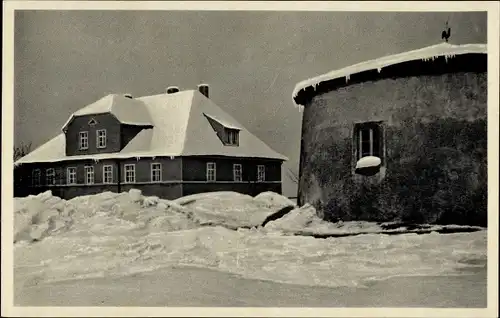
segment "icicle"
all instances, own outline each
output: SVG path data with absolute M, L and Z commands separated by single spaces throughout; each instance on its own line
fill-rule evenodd
M 170 156 L 170 159 L 173 160 L 174 158 L 174 156 Z
M 350 79 L 350 75 L 346 75 L 345 77 L 346 79 L 346 84 Z
M 382 69 L 382 67 L 378 67 L 377 69 L 378 73 L 380 73 Z

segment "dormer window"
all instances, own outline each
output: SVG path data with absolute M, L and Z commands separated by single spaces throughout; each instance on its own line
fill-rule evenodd
M 235 146 L 239 145 L 239 131 L 235 129 L 231 129 L 227 128 L 224 130 L 226 131 L 227 141 L 227 145 L 233 145 Z
M 97 148 L 106 148 L 106 130 L 104 129 L 100 129 L 102 130 L 97 130 L 96 134 L 97 138 Z
M 211 115 L 203 113 L 208 120 L 214 131 L 216 133 L 223 145 L 228 146 L 239 146 L 239 133 L 241 129 L 239 127 L 227 120 L 222 120 Z
M 82 131 L 80 132 L 79 133 L 79 148 L 80 150 L 84 150 L 88 149 L 88 131 Z

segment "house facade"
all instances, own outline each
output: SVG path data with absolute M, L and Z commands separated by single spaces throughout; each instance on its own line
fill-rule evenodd
M 295 103 L 304 108 L 301 140 L 300 177 L 298 195 L 299 204 L 310 203 L 327 219 L 386 221 L 398 220 L 412 222 L 487 225 L 487 58 L 486 45 L 475 44 L 458 46 L 444 43 L 433 46 L 369 61 L 331 72 L 297 84 L 293 96 Z
M 173 199 L 194 193 L 217 191 L 233 191 L 253 195 L 266 191 L 281 193 L 281 166 L 286 157 L 276 152 L 251 133 L 209 99 L 209 85 L 200 85 L 197 90 L 180 91 L 177 87 L 169 87 L 165 94 L 135 98 L 128 94 L 115 94 L 109 95 L 73 113 L 62 128 L 62 133 L 14 163 L 15 196 L 24 196 L 50 190 L 56 195 L 66 199 L 105 191 L 122 192 L 133 188 L 140 189 L 144 195 L 152 195 L 168 199 Z

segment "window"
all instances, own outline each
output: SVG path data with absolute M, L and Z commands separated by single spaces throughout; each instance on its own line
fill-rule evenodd
M 125 176 L 125 183 L 134 183 L 135 181 L 135 164 L 126 164 L 125 166 L 124 164 Z
M 108 184 L 113 183 L 113 166 L 111 165 L 104 165 L 103 168 L 103 183 Z
M 97 148 L 106 148 L 106 130 L 104 129 L 100 129 L 102 130 L 97 130 Z
M 71 167 L 67 168 L 67 184 L 76 184 L 76 168 L 74 167 Z
M 50 168 L 46 170 L 46 184 L 49 185 L 54 185 L 55 183 L 55 170 L 54 168 Z
M 151 166 L 151 181 L 154 182 L 160 182 L 162 178 L 161 167 L 161 163 L 152 163 Z
M 98 123 L 97 122 L 93 117 L 88 123 L 89 126 L 94 126 Z
M 210 163 L 207 163 L 206 173 L 206 177 L 207 181 L 215 181 L 216 179 L 216 164 L 212 162 L 208 162 Z
M 227 140 L 227 144 L 230 145 L 237 145 L 239 144 L 238 140 L 239 135 L 239 131 L 235 129 L 226 129 Z
M 88 133 L 87 131 L 83 131 L 79 133 L 79 149 L 82 150 L 88 149 Z
M 258 165 L 257 168 L 257 180 L 258 182 L 262 182 L 265 181 L 265 166 L 263 165 Z
M 32 182 L 33 186 L 40 186 L 41 184 L 41 173 L 40 169 L 34 169 L 32 172 Z
M 94 167 L 92 166 L 85 166 L 85 184 L 93 184 L 94 182 Z
M 355 124 L 354 129 L 354 138 L 356 153 L 356 161 L 364 157 L 369 156 L 374 156 L 378 157 L 382 159 L 383 156 L 382 151 L 383 147 L 382 146 L 383 139 L 382 138 L 382 131 L 380 123 L 374 122 L 366 122 L 368 123 Z
M 240 164 L 233 164 L 233 180 L 236 182 L 241 182 L 242 180 L 242 165 Z

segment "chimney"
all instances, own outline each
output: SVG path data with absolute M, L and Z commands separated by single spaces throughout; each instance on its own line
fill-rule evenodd
M 198 87 L 199 92 L 205 96 L 207 98 L 209 98 L 209 85 L 207 84 L 199 84 Z
M 175 86 L 169 86 L 166 91 L 168 93 L 166 94 L 171 94 L 179 92 L 179 87 Z
M 125 95 L 124 93 L 124 97 L 131 99 L 134 97 L 130 94 L 128 93 L 126 93 Z

